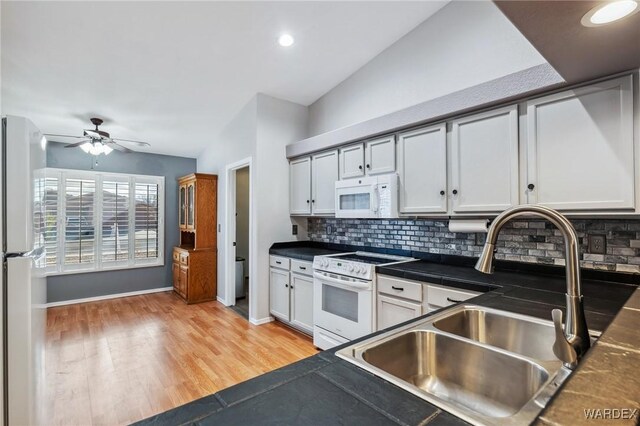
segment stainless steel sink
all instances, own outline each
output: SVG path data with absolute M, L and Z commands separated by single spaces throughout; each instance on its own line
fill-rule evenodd
M 465 407 L 486 416 L 497 417 L 506 417 L 514 414 L 529 401 L 548 379 L 550 373 L 542 367 L 528 360 L 516 357 L 435 332 L 418 330 L 405 333 L 381 344 L 365 350 L 362 354 L 364 361 L 435 396 Z M 509 374 L 501 374 L 506 370 Z
M 554 331 L 552 322 L 479 306 L 462 304 L 422 320 L 371 338 L 338 351 L 337 355 L 434 404 L 473 424 L 484 425 L 506 424 L 511 425 L 527 424 L 533 421 L 571 371 L 565 367 L 553 354 Z
M 498 311 L 482 308 L 468 307 L 434 322 L 433 326 L 439 330 L 519 354 L 538 360 L 553 361 L 558 360 L 552 349 L 555 339 L 555 331 L 552 322 L 513 314 L 507 315 Z

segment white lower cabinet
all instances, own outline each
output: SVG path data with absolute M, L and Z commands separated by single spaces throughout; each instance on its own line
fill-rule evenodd
M 482 293 L 428 283 L 397 278 L 384 275 L 377 275 L 377 327 L 379 331 L 387 328 L 421 316 L 422 315 L 472 298 Z
M 313 334 L 313 290 L 312 263 L 270 255 L 270 313 L 279 320 L 307 334 Z
M 291 293 L 291 324 L 311 334 L 313 333 L 313 278 L 309 276 L 305 276 L 297 273 L 291 273 L 290 291 Z
M 270 269 L 270 311 L 272 315 L 284 321 L 290 322 L 290 308 L 289 271 L 272 267 Z
M 377 323 L 378 330 L 386 329 L 387 328 L 418 317 L 422 315 L 422 306 L 421 304 L 379 294 L 377 306 L 378 310 Z

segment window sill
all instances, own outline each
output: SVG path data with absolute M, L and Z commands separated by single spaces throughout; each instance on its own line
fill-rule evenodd
M 72 270 L 56 272 L 48 272 L 44 275 L 47 277 L 54 276 L 73 275 L 78 274 L 107 272 L 124 270 L 146 268 L 161 267 L 165 267 L 165 262 L 157 262 L 157 263 L 130 265 L 115 266 L 109 267 L 105 267 L 98 269 L 94 268 L 90 269 L 84 269 Z

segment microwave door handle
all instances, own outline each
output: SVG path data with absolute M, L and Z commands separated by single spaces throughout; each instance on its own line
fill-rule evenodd
M 376 185 L 372 185 L 373 189 L 373 199 L 371 211 L 372 209 L 373 213 L 377 213 L 379 209 L 379 195 L 378 186 Z

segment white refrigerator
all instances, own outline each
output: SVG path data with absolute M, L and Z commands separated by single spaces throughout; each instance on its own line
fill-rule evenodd
M 8 116 L 2 119 L 2 144 L 0 153 L 2 206 L 0 213 L 3 270 L 1 284 L 2 360 L 2 412 L 4 424 L 15 425 L 35 424 L 38 420 L 37 409 L 43 406 L 44 358 L 46 315 L 46 259 L 43 240 L 44 206 L 40 199 L 44 193 L 46 157 L 46 141 L 41 133 L 29 120 L 19 117 Z

